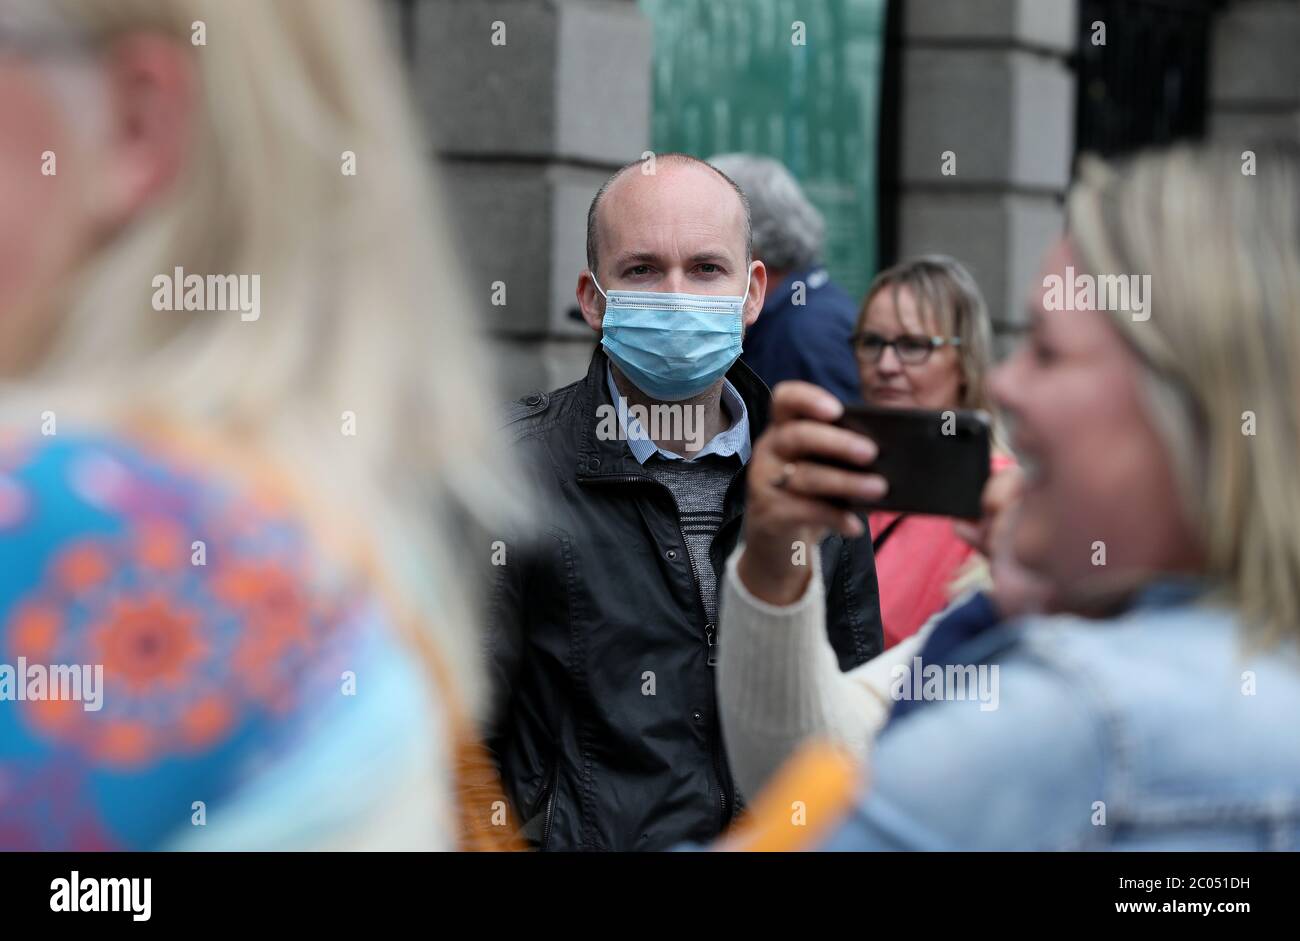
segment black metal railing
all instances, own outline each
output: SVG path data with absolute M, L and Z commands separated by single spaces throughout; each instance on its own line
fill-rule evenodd
M 1076 153 L 1089 152 L 1111 157 L 1179 140 L 1202 138 L 1206 124 L 1210 21 L 1222 0 L 1080 0 L 1078 43 L 1075 56 L 1078 96 L 1076 114 Z M 1105 24 L 1105 46 L 1093 43 L 1097 22 Z

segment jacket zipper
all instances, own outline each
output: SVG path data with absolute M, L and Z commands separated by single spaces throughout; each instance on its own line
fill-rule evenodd
M 538 850 L 545 850 L 548 844 L 552 825 L 552 820 L 558 785 L 559 760 L 557 756 L 551 779 L 547 801 L 542 835 Z
M 726 783 L 719 744 L 719 732 L 716 721 L 717 707 L 716 689 L 712 677 L 710 681 L 711 695 L 715 719 L 714 726 L 711 732 L 711 755 L 715 773 L 719 788 L 720 812 L 720 828 L 725 829 L 728 819 L 728 803 Z M 712 669 L 716 668 L 718 643 L 716 623 L 708 619 L 708 614 L 699 591 L 699 581 L 694 571 L 694 564 L 691 559 L 684 532 L 681 527 L 679 512 L 678 519 L 678 530 L 683 550 L 687 555 L 687 561 L 692 567 L 692 574 L 695 585 L 695 597 L 700 611 L 706 618 L 705 634 L 707 645 L 707 665 Z M 713 565 L 710 559 L 707 564 Z
M 546 771 L 542 789 L 531 805 L 530 817 L 534 820 L 538 813 L 544 813 L 543 823 L 538 845 L 538 850 L 545 849 L 549 841 L 557 792 L 561 757 L 557 750 L 552 756 L 550 766 Z

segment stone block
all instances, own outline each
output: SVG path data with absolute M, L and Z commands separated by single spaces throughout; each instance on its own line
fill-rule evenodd
M 1015 50 L 920 49 L 905 53 L 901 175 L 905 183 L 924 182 L 1062 189 L 1068 182 L 1072 152 L 1075 103 L 1073 75 L 1062 62 Z M 955 154 L 956 175 L 943 175 L 945 151 Z
M 932 40 L 950 42 L 1023 44 L 1067 54 L 1074 49 L 1078 26 L 1077 0 L 906 0 L 900 4 L 904 17 L 904 34 L 910 42 Z
M 936 252 L 951 255 L 970 269 L 985 296 L 994 325 L 1013 325 L 1025 322 L 1027 301 L 1046 252 L 1063 230 L 1064 215 L 1059 201 L 1055 197 L 1004 193 L 949 193 L 928 191 L 903 194 L 900 206 L 900 259 Z
M 620 162 L 645 150 L 649 140 L 651 26 L 635 5 L 621 0 L 423 0 L 416 6 L 413 73 L 416 95 L 437 151 L 457 155 L 521 156 L 603 163 Z

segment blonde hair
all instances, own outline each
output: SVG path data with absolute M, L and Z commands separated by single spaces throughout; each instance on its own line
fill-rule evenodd
M 1266 645 L 1300 632 L 1300 488 L 1296 482 L 1300 436 L 1300 159 L 1294 146 L 1275 145 L 1253 151 L 1256 174 L 1245 173 L 1246 154 L 1236 150 L 1183 147 L 1141 156 L 1117 168 L 1086 160 L 1069 199 L 1069 237 L 1080 262 L 1095 274 L 1150 275 L 1152 286 L 1142 321 L 1126 310 L 1113 311 L 1112 322 L 1145 365 L 1149 408 L 1171 456 L 1186 515 L 1200 538 L 1208 573 L 1240 612 L 1250 639 Z
M 985 300 L 971 273 L 955 259 L 944 255 L 926 255 L 907 260 L 878 273 L 869 287 L 859 315 L 857 329 L 861 330 L 871 303 L 882 290 L 890 289 L 894 312 L 899 310 L 899 294 L 904 288 L 910 292 L 922 316 L 930 315 L 943 334 L 961 339 L 957 349 L 963 385 L 960 408 L 993 411 L 987 386 L 987 377 L 992 365 L 992 331 Z
M 394 52 L 387 45 L 377 4 L 333 0 L 52 0 L 95 51 L 106 49 L 119 36 L 148 30 L 191 48 L 194 24 L 204 23 L 207 44 L 192 47 L 200 98 L 188 164 L 173 190 L 98 251 L 58 311 L 42 355 L 25 368 L 26 393 L 67 405 L 75 420 L 115 420 L 152 412 L 181 427 L 200 428 L 265 456 L 314 498 L 311 523 L 342 530 L 345 540 L 366 550 L 456 669 L 460 698 L 471 707 L 482 705 L 484 690 L 466 560 L 487 547 L 452 544 L 452 534 L 505 526 L 519 506 L 514 471 L 496 447 L 490 375 L 460 278 L 439 195 L 432 187 Z M 180 266 L 188 273 L 261 275 L 261 319 L 246 324 L 237 313 L 159 312 L 152 307 L 152 278 Z M 355 153 L 356 175 L 341 173 L 343 152 Z M 344 412 L 355 416 L 355 436 L 342 434 Z

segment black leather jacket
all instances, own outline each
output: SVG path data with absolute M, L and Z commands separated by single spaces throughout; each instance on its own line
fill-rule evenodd
M 507 428 L 535 486 L 544 518 L 531 540 L 508 540 L 495 566 L 488 636 L 496 715 L 487 735 L 523 832 L 543 850 L 659 850 L 684 841 L 709 841 L 733 818 L 739 799 L 728 770 L 718 719 L 710 644 L 715 626 L 707 623 L 670 491 L 643 471 L 624 442 L 597 436 L 598 405 L 610 403 L 605 355 L 598 347 L 586 378 L 549 394 L 533 393 L 512 406 Z M 827 629 L 843 670 L 858 665 L 881 651 L 883 643 L 871 540 L 831 537 L 821 547 L 827 590 Z M 723 523 L 709 550 L 721 587 L 724 563 L 737 543 L 743 509 L 745 472 L 739 470 L 727 490 Z M 726 375 L 745 400 L 755 440 L 766 424 L 771 394 L 750 369 L 738 361 Z

